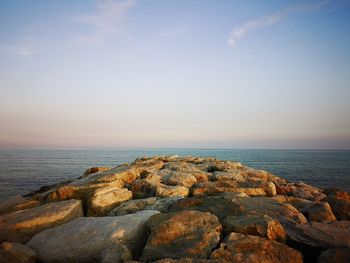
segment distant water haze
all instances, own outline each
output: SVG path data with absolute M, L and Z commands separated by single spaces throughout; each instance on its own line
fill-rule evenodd
M 350 149 L 350 33 L 350 2 L 341 0 L 327 1 L 274 1 L 139 1 L 135 0 L 39 1 L 0 1 L 0 148 L 68 148 L 114 147 L 243 148 L 294 149 Z

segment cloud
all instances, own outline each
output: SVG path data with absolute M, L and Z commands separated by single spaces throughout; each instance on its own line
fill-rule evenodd
M 238 41 L 247 34 L 257 29 L 270 26 L 284 19 L 288 16 L 292 14 L 296 14 L 316 10 L 328 4 L 331 0 L 324 0 L 316 3 L 310 4 L 302 4 L 287 8 L 269 16 L 262 17 L 262 18 L 249 21 L 239 26 L 230 32 L 228 40 L 228 44 L 232 47 L 236 46 Z
M 96 11 L 90 14 L 80 15 L 76 16 L 73 20 L 73 22 L 93 27 L 92 28 L 92 32 L 90 35 L 78 36 L 77 38 L 78 42 L 85 41 L 90 41 L 98 43 L 104 36 L 113 34 L 118 33 L 122 34 L 123 28 L 123 24 L 129 11 L 135 4 L 135 0 L 99 0 Z
M 32 45 L 22 44 L 21 45 L 3 46 L 2 45 L 1 49 L 3 52 L 12 54 L 18 56 L 27 56 L 31 55 L 34 51 L 34 49 Z

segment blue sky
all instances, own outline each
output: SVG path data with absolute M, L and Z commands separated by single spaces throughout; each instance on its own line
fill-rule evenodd
M 0 0 L 0 85 L 1 93 L 0 116 L 0 147 L 41 147 L 45 148 L 80 147 L 178 147 L 350 149 L 350 2 L 345 0 L 271 1 L 206 1 L 202 0 L 182 1 L 159 0 L 81 1 L 14 1 Z

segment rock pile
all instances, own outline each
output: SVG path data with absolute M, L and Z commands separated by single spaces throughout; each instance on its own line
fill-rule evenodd
M 0 204 L 0 263 L 11 262 L 41 262 L 46 263 L 69 262 L 151 262 L 166 263 L 243 262 L 249 263 L 260 262 L 316 262 L 320 263 L 335 262 L 349 262 L 350 248 L 350 195 L 338 189 L 328 189 L 322 190 L 300 182 L 293 183 L 264 171 L 253 169 L 234 161 L 221 161 L 213 158 L 162 156 L 158 157 L 136 159 L 133 163 L 120 165 L 114 168 L 104 167 L 93 167 L 88 169 L 77 180 L 43 188 L 27 197 L 15 196 Z

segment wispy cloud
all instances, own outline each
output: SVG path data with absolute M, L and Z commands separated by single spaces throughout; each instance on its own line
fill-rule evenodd
M 99 0 L 97 8 L 93 13 L 89 14 L 79 15 L 74 18 L 73 22 L 86 25 L 91 27 L 91 33 L 87 35 L 82 35 L 78 36 L 75 40 L 79 46 L 83 42 L 88 42 L 92 44 L 100 43 L 103 38 L 108 35 L 118 34 L 123 34 L 123 25 L 126 19 L 127 14 L 132 7 L 135 6 L 136 0 Z
M 34 51 L 34 49 L 32 45 L 26 44 L 15 44 L 17 45 L 7 46 L 1 46 L 1 50 L 6 53 L 9 53 L 18 56 L 27 56 L 31 55 Z
M 322 0 L 324 1 L 319 1 L 315 3 L 309 4 L 302 4 L 286 8 L 275 13 L 274 14 L 257 19 L 251 20 L 237 27 L 229 33 L 228 44 L 232 47 L 234 47 L 238 44 L 236 43 L 247 34 L 251 32 L 260 28 L 267 27 L 276 23 L 284 19 L 288 16 L 294 14 L 302 13 L 311 11 L 316 10 L 328 4 L 331 0 Z

